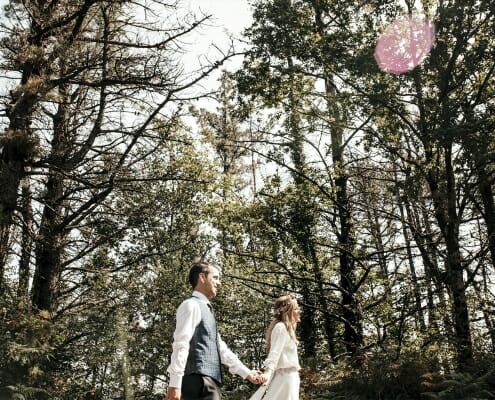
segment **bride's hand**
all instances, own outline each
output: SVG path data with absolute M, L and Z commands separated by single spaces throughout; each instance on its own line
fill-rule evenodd
M 247 377 L 246 379 L 252 383 L 255 384 L 259 384 L 263 383 L 263 380 L 261 371 L 252 371 Z
M 260 378 L 261 382 L 264 386 L 266 386 L 271 376 L 271 370 L 265 370 L 264 373 L 260 374 Z

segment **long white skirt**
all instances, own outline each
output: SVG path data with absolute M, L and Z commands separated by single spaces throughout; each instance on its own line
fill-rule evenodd
M 299 395 L 300 379 L 298 371 L 294 369 L 290 369 L 288 370 L 276 370 L 268 386 L 262 386 L 251 396 L 249 400 L 299 400 Z

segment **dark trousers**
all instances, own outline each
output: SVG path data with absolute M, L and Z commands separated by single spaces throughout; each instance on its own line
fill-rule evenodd
M 215 380 L 210 377 L 196 374 L 189 375 L 185 375 L 183 378 L 181 391 L 183 400 L 221 400 L 221 393 L 220 388 L 218 384 Z

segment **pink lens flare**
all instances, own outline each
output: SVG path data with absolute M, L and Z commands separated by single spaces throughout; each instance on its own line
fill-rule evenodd
M 400 17 L 394 20 L 384 31 L 380 36 L 377 43 L 374 54 L 376 62 L 382 71 L 394 74 L 401 74 L 413 69 L 422 62 L 429 53 L 434 44 L 435 36 L 435 29 L 434 24 L 425 17 L 421 16 L 410 16 L 404 17 Z

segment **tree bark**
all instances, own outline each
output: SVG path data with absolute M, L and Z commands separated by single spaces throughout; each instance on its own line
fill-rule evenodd
M 486 225 L 488 240 L 488 246 L 490 253 L 492 265 L 495 269 L 495 207 L 493 185 L 493 178 L 491 178 L 486 165 L 481 165 L 476 169 L 478 178 L 478 188 L 481 195 L 483 206 L 483 217 Z
M 432 196 L 437 221 L 445 241 L 447 255 L 445 261 L 446 270 L 444 275 L 444 281 L 450 293 L 452 302 L 452 313 L 454 324 L 456 350 L 457 354 L 457 370 L 462 371 L 469 369 L 473 363 L 473 351 L 471 337 L 469 315 L 463 273 L 463 268 L 459 242 L 459 220 L 456 207 L 456 194 L 455 179 L 452 161 L 452 144 L 447 144 L 444 148 L 444 166 L 443 170 L 444 178 L 442 185 L 446 188 L 442 190 L 438 177 L 430 170 L 427 177 Z
M 22 73 L 20 81 L 16 89 L 10 92 L 10 102 L 6 109 L 6 115 L 9 121 L 9 125 L 0 141 L 1 150 L 0 155 L 0 205 L 0 284 L 3 277 L 3 273 L 9 252 L 9 246 L 11 227 L 14 213 L 18 206 L 20 182 L 26 174 L 26 168 L 36 151 L 37 141 L 31 129 L 32 118 L 40 98 L 40 93 L 45 92 L 43 86 L 32 82 L 42 81 L 43 69 L 43 57 L 31 57 L 26 59 L 16 60 L 21 64 L 17 67 Z M 42 26 L 36 20 L 32 19 L 27 45 L 34 51 L 42 48 L 42 41 L 40 33 Z
M 426 329 L 426 324 L 422 304 L 421 297 L 421 293 L 418 282 L 415 265 L 412 252 L 412 247 L 409 233 L 407 227 L 405 213 L 404 209 L 404 205 L 401 201 L 399 206 L 402 223 L 402 229 L 406 247 L 407 255 L 408 262 L 411 275 L 412 288 L 414 296 L 417 315 L 416 321 L 417 327 L 423 331 L 427 330 Z
M 334 182 L 336 195 L 336 205 L 339 224 L 338 240 L 339 254 L 341 301 L 342 316 L 344 323 L 344 344 L 347 352 L 350 357 L 352 366 L 359 367 L 363 362 L 361 352 L 364 340 L 363 336 L 362 317 L 357 294 L 356 274 L 353 253 L 355 245 L 352 222 L 351 205 L 347 194 L 348 177 L 343 165 L 344 165 L 343 133 L 339 127 L 333 127 L 331 133 L 332 157 L 335 174 Z M 327 104 L 330 116 L 340 122 L 340 114 L 338 110 L 333 110 L 334 93 L 330 78 L 326 78 Z
M 330 127 L 332 157 L 335 175 L 334 181 L 336 197 L 335 201 L 339 223 L 338 243 L 339 249 L 340 283 L 342 297 L 341 301 L 342 315 L 344 323 L 344 342 L 346 350 L 350 357 L 352 366 L 359 367 L 362 363 L 362 349 L 364 340 L 363 336 L 362 317 L 359 302 L 357 298 L 357 290 L 355 264 L 353 258 L 355 243 L 352 222 L 351 204 L 347 194 L 348 177 L 344 167 L 344 148 L 342 122 L 343 114 L 335 100 L 336 87 L 333 83 L 331 71 L 326 68 L 324 60 L 319 60 L 323 69 L 327 107 L 329 119 L 337 121 L 336 125 Z M 314 12 L 315 31 L 322 37 L 326 37 L 327 33 L 324 21 L 324 14 L 323 5 L 318 1 L 311 1 Z
M 22 202 L 21 206 L 22 222 L 22 231 L 21 254 L 19 265 L 19 281 L 17 291 L 17 296 L 20 298 L 28 296 L 29 288 L 30 269 L 31 261 L 31 254 L 33 246 L 33 219 L 31 201 L 31 194 L 30 187 L 26 185 L 22 189 Z
M 53 117 L 53 135 L 50 159 L 51 165 L 49 169 L 45 195 L 43 199 L 44 205 L 36 247 L 36 268 L 33 280 L 32 298 L 33 306 L 40 310 L 46 310 L 50 313 L 56 313 L 60 288 L 59 284 L 62 265 L 64 230 L 61 224 L 63 219 L 64 193 L 64 180 L 63 173 L 70 173 L 70 168 L 65 165 L 65 161 L 71 153 L 72 147 L 69 132 L 69 115 L 67 107 L 69 101 L 68 88 L 63 84 L 59 89 L 59 96 L 67 101 L 61 103 Z
M 60 229 L 62 206 L 61 200 L 63 193 L 63 179 L 59 173 L 52 171 L 48 179 L 44 201 L 45 204 L 39 232 L 39 238 L 36 244 L 36 268 L 33 280 L 32 297 L 33 306 L 40 310 L 46 310 L 52 314 L 56 311 L 58 304 L 60 273 L 61 275 L 62 239 L 63 233 Z

